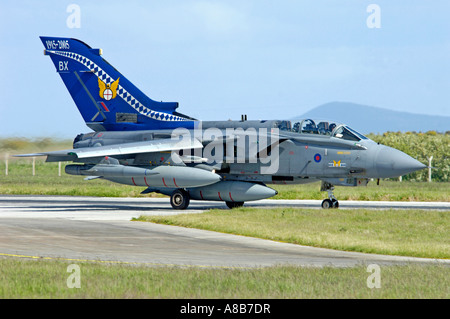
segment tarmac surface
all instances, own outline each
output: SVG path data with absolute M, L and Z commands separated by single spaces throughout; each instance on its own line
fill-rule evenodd
M 443 263 L 450 266 L 450 260 L 440 260 L 357 253 L 310 247 L 202 230 L 132 221 L 130 219 L 144 215 L 170 215 L 182 213 L 200 213 L 209 208 L 226 208 L 225 204 L 218 202 L 192 201 L 188 210 L 182 211 L 173 210 L 167 198 L 111 198 L 52 196 L 0 196 L 0 257 L 11 256 L 29 258 L 59 259 L 77 261 L 91 261 L 158 266 L 184 266 L 234 268 L 244 268 L 283 265 L 347 267 L 364 264 Z M 379 209 L 383 208 L 420 209 L 450 211 L 450 203 L 396 202 L 366 202 L 340 201 L 340 208 L 368 208 Z M 314 207 L 319 209 L 321 201 L 285 200 L 263 200 L 244 204 L 251 207 L 281 207 L 291 206 L 309 208 Z

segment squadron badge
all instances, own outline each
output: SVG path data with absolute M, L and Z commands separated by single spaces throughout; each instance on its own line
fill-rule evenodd
M 99 92 L 99 96 L 104 99 L 108 101 L 115 98 L 116 97 L 118 85 L 120 77 L 117 80 L 110 84 L 107 84 L 104 82 L 99 78 L 98 77 Z

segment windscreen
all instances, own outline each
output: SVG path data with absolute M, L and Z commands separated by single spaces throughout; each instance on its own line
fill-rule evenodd
M 367 139 L 366 137 L 352 129 L 347 126 L 342 125 L 335 130 L 333 134 L 333 137 L 344 139 L 344 140 L 359 141 L 362 139 Z

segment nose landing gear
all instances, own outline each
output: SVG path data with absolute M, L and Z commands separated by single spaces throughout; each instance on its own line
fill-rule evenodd
M 328 199 L 323 200 L 322 205 L 321 203 L 322 208 L 326 209 L 333 208 L 337 208 L 339 207 L 339 203 L 333 193 L 334 189 L 334 187 L 332 184 L 322 181 L 321 190 L 322 191 L 327 191 L 328 195 Z

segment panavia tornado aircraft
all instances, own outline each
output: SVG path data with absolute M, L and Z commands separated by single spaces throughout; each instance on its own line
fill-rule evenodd
M 249 121 L 243 115 L 240 121 L 200 121 L 177 112 L 178 102 L 158 102 L 150 99 L 102 57 L 102 50 L 93 48 L 77 39 L 53 37 L 40 37 L 45 48 L 44 53 L 50 57 L 87 125 L 93 132 L 78 135 L 74 140 L 73 149 L 33 154 L 25 154 L 20 156 L 47 156 L 47 162 L 70 161 L 77 163 L 65 166 L 66 174 L 87 176 L 87 180 L 101 178 L 118 183 L 146 187 L 143 193 L 158 192 L 169 196 L 172 207 L 176 209 L 186 209 L 191 199 L 198 200 L 224 201 L 229 208 L 242 206 L 244 202 L 268 198 L 278 194 L 266 184 L 300 184 L 322 181 L 321 191 L 328 191 L 328 197 L 322 203 L 322 208 L 337 208 L 339 204 L 333 193 L 334 186 L 365 186 L 370 179 L 397 177 L 427 167 L 401 151 L 376 143 L 346 125 L 326 120 L 305 119 L 301 120 L 267 120 Z

